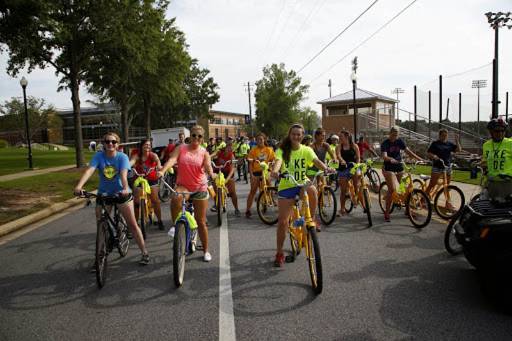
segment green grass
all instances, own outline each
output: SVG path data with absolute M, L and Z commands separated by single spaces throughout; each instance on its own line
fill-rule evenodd
M 26 148 L 0 148 L 0 175 L 12 174 L 27 170 L 28 166 L 28 153 Z M 40 169 L 75 164 L 75 152 L 73 148 L 67 151 L 50 151 L 32 150 L 33 167 Z M 93 152 L 86 151 L 84 150 L 86 162 L 93 156 Z
M 55 203 L 64 201 L 74 197 L 73 190 L 84 169 L 72 169 L 69 170 L 22 178 L 10 181 L 0 182 L 0 224 L 25 216 L 49 206 Z M 89 190 L 93 190 L 97 188 L 99 180 L 96 174 L 91 177 L 85 188 Z

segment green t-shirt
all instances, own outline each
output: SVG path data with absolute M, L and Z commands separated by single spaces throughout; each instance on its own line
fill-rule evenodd
M 239 157 L 247 155 L 250 148 L 250 146 L 246 143 L 242 142 L 242 143 L 236 146 L 236 148 L 234 148 L 235 154 L 238 158 Z
M 505 175 L 512 176 L 512 138 L 505 138 L 500 142 L 494 142 L 492 139 L 487 141 L 483 144 L 483 160 L 486 161 L 488 170 L 488 176 L 497 178 L 500 173 Z
M 280 148 L 276 152 L 276 159 L 283 160 L 281 168 L 281 173 L 286 171 L 290 174 L 294 176 L 297 181 L 302 184 L 307 178 L 307 169 L 313 164 L 313 160 L 317 158 L 315 153 L 312 148 L 304 145 L 300 145 L 299 149 L 291 151 L 290 160 L 287 164 L 284 160 L 283 159 L 283 152 Z M 288 179 L 281 179 L 279 183 L 278 190 L 279 191 L 295 187 L 295 185 L 292 180 Z
M 222 149 L 226 147 L 226 144 L 223 140 L 219 145 L 215 144 L 213 148 L 213 150 L 214 152 Z

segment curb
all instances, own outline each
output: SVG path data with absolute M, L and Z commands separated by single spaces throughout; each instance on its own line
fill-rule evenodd
M 0 237 L 2 237 L 19 230 L 31 224 L 35 223 L 52 215 L 61 212 L 66 209 L 72 207 L 87 203 L 86 202 L 86 199 L 81 199 L 73 198 L 66 201 L 59 203 L 54 204 L 49 207 L 42 210 L 18 219 L 7 223 L 3 225 L 0 225 Z

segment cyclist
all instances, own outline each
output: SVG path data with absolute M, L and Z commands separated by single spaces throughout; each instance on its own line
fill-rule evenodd
M 204 148 L 200 146 L 204 135 L 204 130 L 202 126 L 197 125 L 191 128 L 191 144 L 182 144 L 175 149 L 161 171 L 157 172 L 161 178 L 168 169 L 177 164 L 180 171 L 177 176 L 176 185 L 176 192 L 185 191 L 192 192 L 188 198 L 192 200 L 194 207 L 194 215 L 198 224 L 198 232 L 203 246 L 204 254 L 204 261 L 208 262 L 212 260 L 208 247 L 208 232 L 206 224 L 206 213 L 208 205 L 209 193 L 208 195 L 206 172 L 213 180 L 215 177 L 211 164 L 211 158 Z M 181 205 L 182 201 L 181 196 L 173 196 L 171 203 L 171 211 L 173 224 L 181 210 Z M 169 231 L 169 236 L 174 237 L 176 227 L 172 226 Z
M 310 134 L 306 134 L 303 139 L 301 143 L 306 146 L 309 146 L 310 147 L 312 143 L 313 138 Z
M 350 171 L 353 166 L 353 163 L 360 163 L 360 152 L 357 144 L 353 142 L 351 134 L 347 131 L 341 131 L 340 138 L 340 143 L 336 149 L 336 155 L 339 162 L 338 171 L 338 175 L 340 187 L 340 210 L 338 216 L 346 215 L 345 206 L 348 182 L 351 180 L 357 192 L 356 195 L 361 196 L 362 194 L 359 190 L 359 176 L 356 174 L 352 175 Z M 361 202 L 363 202 L 361 197 Z
M 116 202 L 119 211 L 125 220 L 133 235 L 142 253 L 140 264 L 145 265 L 149 264 L 149 257 L 141 231 L 135 218 L 131 192 L 128 185 L 127 175 L 130 165 L 127 155 L 116 151 L 116 145 L 121 140 L 116 133 L 110 132 L 103 136 L 104 150 L 95 154 L 89 164 L 89 166 L 84 172 L 74 190 L 75 195 L 81 195 L 83 192 L 83 187 L 98 168 L 100 181 L 98 189 L 98 193 L 111 196 L 118 195 Z M 101 203 L 98 197 L 96 207 L 96 219 L 97 223 L 101 217 Z
M 301 144 L 304 134 L 304 128 L 301 124 L 295 123 L 289 129 L 288 134 L 283 140 L 279 148 L 276 153 L 276 160 L 271 174 L 273 178 L 278 178 L 278 171 L 290 173 L 300 183 L 304 183 L 307 179 L 306 173 L 309 166 L 313 163 L 317 168 L 328 172 L 330 169 L 319 159 L 311 148 Z M 283 267 L 285 259 L 283 252 L 283 245 L 286 238 L 286 233 L 288 226 L 288 220 L 295 204 L 295 198 L 300 192 L 301 188 L 296 186 L 290 179 L 284 178 L 279 182 L 278 191 L 279 198 L 278 205 L 278 226 L 276 235 L 277 249 L 274 266 Z M 307 189 L 311 216 L 314 218 L 317 204 L 317 192 L 314 186 L 309 186 Z
M 237 144 L 233 144 L 233 146 L 235 153 L 236 159 L 238 160 L 237 167 L 238 179 L 235 181 L 240 181 L 241 179 L 241 173 L 244 166 L 245 163 L 246 165 L 246 160 L 245 160 L 250 149 L 249 145 L 245 142 L 245 138 L 241 135 Z M 244 176 L 244 180 L 248 183 L 247 174 L 247 170 L 245 170 Z
M 388 192 L 386 198 L 386 210 L 384 214 L 384 219 L 386 222 L 390 222 L 390 217 L 389 212 L 392 202 L 392 195 L 395 190 L 395 178 L 400 183 L 404 169 L 402 163 L 401 151 L 403 150 L 411 157 L 419 161 L 423 161 L 423 159 L 417 155 L 407 147 L 405 143 L 399 136 L 399 126 L 393 126 L 390 130 L 388 139 L 384 140 L 381 144 L 381 154 L 384 161 L 382 172 L 388 187 Z
M 158 220 L 158 226 L 160 230 L 164 230 L 164 227 L 161 216 L 161 210 L 160 201 L 158 195 L 158 180 L 157 171 L 162 168 L 160 161 L 157 155 L 151 151 L 151 139 L 142 139 L 139 145 L 138 151 L 139 152 L 132 156 L 130 163 L 135 169 L 137 173 L 144 176 L 148 182 L 151 188 L 150 198 L 153 208 Z M 139 216 L 139 209 L 141 190 L 139 187 L 134 187 L 134 196 L 135 216 L 138 222 Z
M 378 157 L 378 155 L 373 148 L 369 145 L 367 141 L 364 140 L 364 136 L 360 136 L 358 140 L 357 144 L 359 148 L 360 153 L 360 157 L 363 161 L 365 158 L 365 151 L 366 151 L 370 152 L 373 156 Z
M 217 151 L 211 156 L 214 161 L 216 166 L 222 166 L 226 164 L 226 162 L 231 161 L 231 163 L 225 166 L 221 170 L 224 175 L 229 196 L 231 197 L 232 202 L 235 209 L 235 216 L 238 217 L 240 216 L 240 212 L 238 207 L 238 203 L 236 191 L 235 182 L 233 178 L 235 170 L 233 166 L 233 162 L 235 159 L 233 148 L 233 138 L 229 136 L 226 140 L 226 147 L 221 149 Z M 210 210 L 215 211 L 219 208 L 214 205 Z M 218 170 L 214 168 L 214 172 L 218 172 Z
M 225 148 L 226 144 L 223 140 L 222 137 L 218 136 L 220 137 L 216 137 L 216 142 L 212 150 L 212 154 L 221 149 Z
M 446 167 L 447 180 L 446 180 L 449 185 L 451 178 L 451 173 L 452 153 L 463 151 L 460 143 L 460 139 L 458 135 L 455 136 L 455 144 L 448 141 L 448 131 L 445 129 L 440 129 L 438 133 L 438 140 L 432 142 L 427 151 L 429 158 L 433 160 L 433 163 L 431 173 L 431 177 L 427 188 L 426 189 L 426 193 L 430 195 L 431 191 L 438 182 L 438 179 L 443 175 Z M 451 204 L 447 202 L 448 209 L 451 205 Z M 444 167 L 442 166 L 444 161 Z
M 248 155 L 248 160 L 258 160 L 261 162 L 265 162 L 268 164 L 275 160 L 275 155 L 273 149 L 267 145 L 266 141 L 267 139 L 266 135 L 261 132 L 256 135 L 256 146 L 251 149 Z M 249 161 L 249 171 L 251 175 L 251 187 L 247 198 L 246 213 L 245 211 L 246 218 L 250 218 L 251 214 L 251 208 L 262 177 L 262 170 L 259 163 L 253 161 Z
M 491 139 L 485 142 L 483 146 L 482 167 L 486 168 L 489 178 L 495 181 L 500 181 L 499 176 L 501 175 L 512 176 L 512 138 L 505 138 L 505 132 L 508 125 L 502 118 L 494 118 L 488 123 L 487 127 L 491 135 Z

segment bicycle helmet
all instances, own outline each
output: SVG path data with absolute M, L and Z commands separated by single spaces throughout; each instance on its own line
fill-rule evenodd
M 335 134 L 334 134 L 329 137 L 332 139 L 334 139 L 339 140 L 339 136 Z
M 494 118 L 490 120 L 487 126 L 487 129 L 492 131 L 496 130 L 501 131 L 505 131 L 508 126 L 507 122 L 501 118 Z

